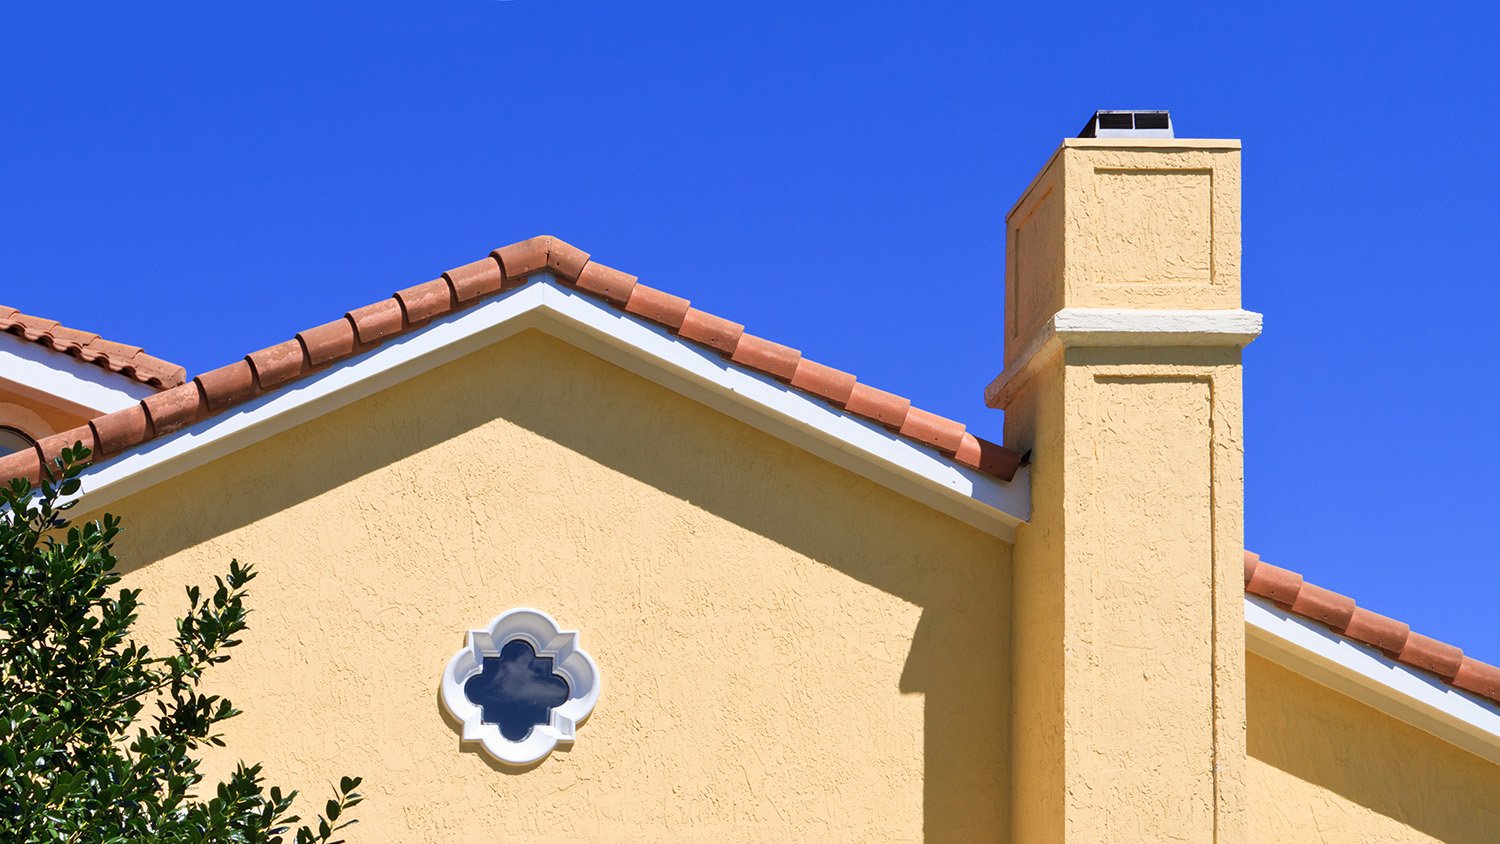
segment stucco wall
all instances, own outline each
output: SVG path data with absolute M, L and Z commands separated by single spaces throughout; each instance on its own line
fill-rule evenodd
M 1492 842 L 1500 839 L 1500 768 L 1254 654 L 1247 656 L 1249 792 L 1252 840 L 1270 842 L 1301 841 L 1336 842 Z
M 181 608 L 182 584 L 205 581 L 235 557 L 255 565 L 252 630 L 217 680 L 245 712 L 226 730 L 231 753 L 214 756 L 216 773 L 238 756 L 265 761 L 272 779 L 305 789 L 313 809 L 340 773 L 366 776 L 358 841 L 476 841 L 580 838 L 682 840 L 999 840 L 1007 826 L 1009 549 L 999 541 L 536 332 L 529 332 L 112 506 L 128 521 L 120 551 L 148 604 L 141 624 L 162 631 Z M 466 747 L 439 710 L 437 678 L 468 629 L 517 604 L 537 606 L 574 628 L 601 668 L 604 694 L 575 746 L 524 772 L 504 771 Z

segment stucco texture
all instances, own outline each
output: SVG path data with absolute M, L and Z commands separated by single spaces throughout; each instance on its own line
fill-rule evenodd
M 272 780 L 303 789 L 312 810 L 341 773 L 366 777 L 358 841 L 629 840 L 1003 840 L 1008 826 L 1010 551 L 1004 543 L 533 330 L 116 503 L 128 529 L 119 547 L 129 586 L 145 588 L 142 629 L 165 632 L 180 609 L 183 584 L 204 582 L 234 558 L 256 565 L 251 631 L 214 681 L 246 713 L 227 725 L 228 752 L 211 756 L 215 774 L 239 758 L 264 761 Z M 580 636 L 602 671 L 603 695 L 575 745 L 524 771 L 503 769 L 461 742 L 438 701 L 439 674 L 468 629 L 520 604 L 542 608 Z
M 1247 658 L 1249 789 L 1252 840 L 1267 842 L 1304 841 L 1329 842 L 1493 842 L 1500 839 L 1500 768 L 1488 762 L 1261 657 L 1252 654 Z

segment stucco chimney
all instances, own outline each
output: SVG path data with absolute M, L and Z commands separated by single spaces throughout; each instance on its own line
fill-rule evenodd
M 1240 309 L 1240 142 L 1136 136 L 1065 139 L 1008 214 L 1004 370 L 985 392 L 989 405 L 1006 410 L 1006 445 L 1032 453 L 1033 519 L 1018 530 L 1014 561 L 1013 816 L 1015 842 L 1180 840 L 1241 841 L 1245 836 L 1245 755 L 1241 349 L 1259 332 L 1260 316 Z

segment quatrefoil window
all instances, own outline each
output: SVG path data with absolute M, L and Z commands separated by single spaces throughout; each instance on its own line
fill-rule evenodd
M 441 695 L 446 710 L 463 725 L 462 740 L 479 742 L 489 755 L 509 765 L 527 765 L 540 761 L 557 746 L 575 742 L 577 726 L 591 714 L 600 690 L 597 668 L 588 654 L 578 647 L 578 632 L 562 630 L 548 614 L 533 609 L 517 608 L 495 617 L 486 628 L 468 631 L 465 647 L 452 657 L 442 678 Z
M 568 700 L 569 690 L 566 680 L 553 672 L 553 660 L 537 656 L 535 649 L 521 638 L 507 642 L 501 649 L 498 656 L 483 658 L 481 673 L 472 676 L 464 683 L 464 692 L 469 701 L 481 707 L 481 723 L 497 725 L 503 737 L 512 742 L 523 741 L 534 727 L 548 723 L 551 711 Z

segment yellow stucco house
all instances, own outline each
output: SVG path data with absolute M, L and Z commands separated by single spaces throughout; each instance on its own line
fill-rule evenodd
M 251 632 L 217 680 L 245 714 L 227 723 L 228 753 L 210 757 L 216 774 L 240 758 L 265 761 L 270 778 L 314 794 L 345 772 L 366 778 L 354 841 L 671 840 L 1130 842 L 1138 841 L 1500 841 L 1500 671 L 1244 551 L 1240 351 L 1260 332 L 1261 316 L 1240 309 L 1240 144 L 1106 131 L 1063 142 L 1007 216 L 1005 350 L 985 399 L 1006 414 L 1002 445 L 612 269 L 554 237 L 527 239 L 196 378 L 137 349 L 0 307 L 0 475 L 25 476 L 77 439 L 96 449 L 79 512 L 122 514 L 127 584 L 147 589 L 142 629 L 169 630 L 182 584 L 207 580 L 235 557 L 258 567 Z

